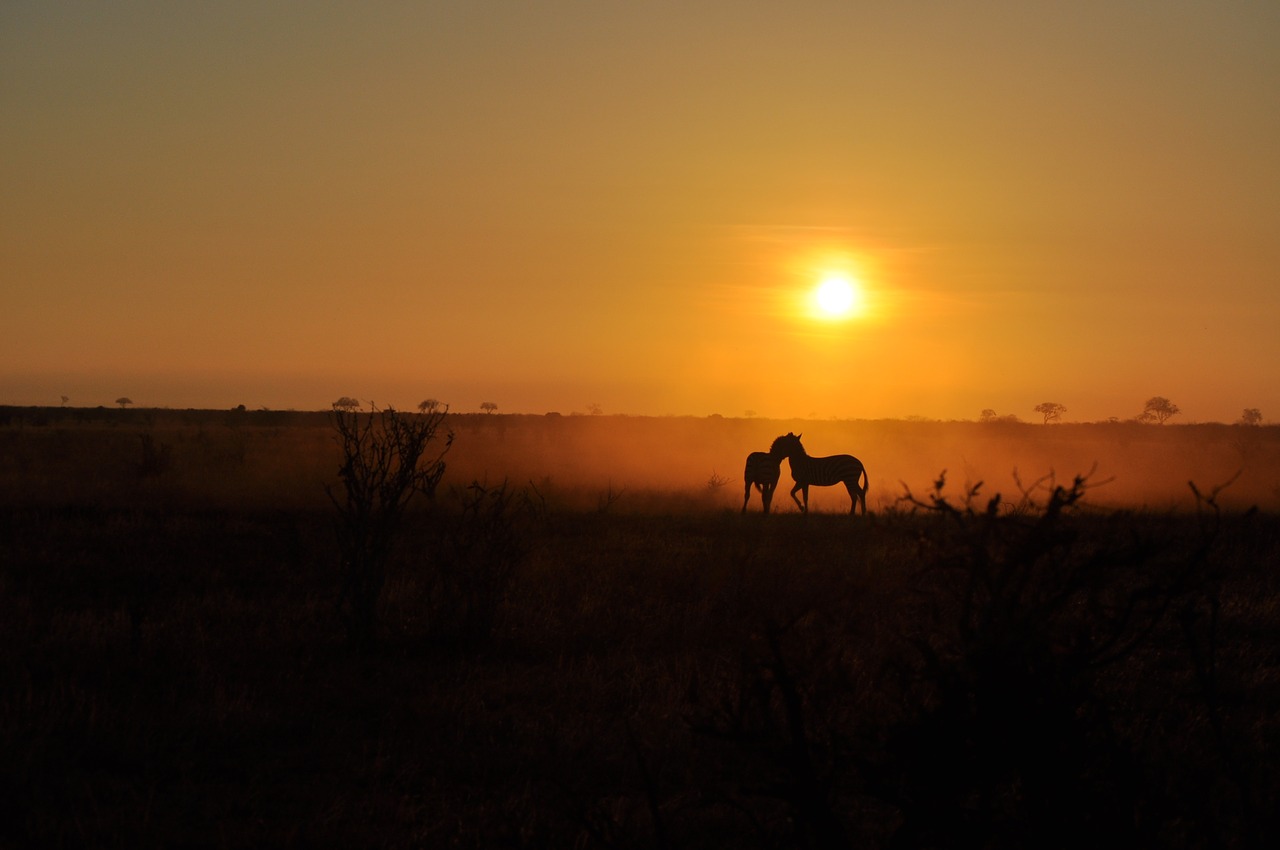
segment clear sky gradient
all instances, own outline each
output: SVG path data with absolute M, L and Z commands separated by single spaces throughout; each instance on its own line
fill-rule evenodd
M 582 411 L 597 403 L 605 413 L 974 418 L 985 408 L 1035 421 L 1040 401 L 1064 403 L 1067 421 L 1133 417 L 1154 394 L 1173 399 L 1187 421 L 1234 421 L 1247 406 L 1280 416 L 1280 4 L 1223 0 L 914 3 L 292 2 L 9 2 L 0 5 L 0 404 L 109 405 L 120 395 L 151 406 L 323 408 L 342 394 L 404 407 L 435 397 L 467 412 L 490 400 L 503 412 Z M 807 294 L 834 271 L 858 281 L 866 309 L 842 320 L 813 316 Z

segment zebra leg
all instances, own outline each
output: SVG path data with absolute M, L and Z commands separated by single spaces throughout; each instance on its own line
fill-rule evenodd
M 763 503 L 763 512 L 766 514 L 770 513 L 772 499 L 776 484 L 765 483 L 761 489 L 761 496 Z
M 752 485 L 752 483 L 748 480 L 745 485 L 744 501 L 741 513 L 744 514 L 747 512 L 747 507 L 749 502 Z
M 851 499 L 851 515 L 857 515 L 859 503 L 863 495 L 861 488 L 856 481 L 850 481 L 846 480 L 844 483 Z M 863 502 L 863 512 L 865 516 L 865 502 Z
M 807 513 L 808 487 L 797 483 L 792 489 L 790 494 L 793 499 L 802 513 Z M 796 495 L 797 492 L 803 490 L 804 496 L 803 504 Z

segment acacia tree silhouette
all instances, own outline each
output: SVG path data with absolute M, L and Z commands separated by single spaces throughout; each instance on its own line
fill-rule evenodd
M 1034 408 L 1035 412 L 1042 414 L 1044 424 L 1054 421 L 1060 420 L 1061 416 L 1067 410 L 1064 405 L 1052 402 L 1043 402 Z
M 1162 425 L 1170 418 L 1180 413 L 1180 408 L 1165 397 L 1156 396 L 1147 400 L 1142 413 L 1139 417 L 1140 421 L 1152 422 Z

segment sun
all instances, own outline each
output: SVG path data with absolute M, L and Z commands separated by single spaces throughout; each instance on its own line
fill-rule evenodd
M 843 319 L 860 313 L 862 309 L 862 294 L 856 282 L 846 275 L 833 273 L 824 276 L 813 290 L 812 301 L 815 315 L 829 320 Z

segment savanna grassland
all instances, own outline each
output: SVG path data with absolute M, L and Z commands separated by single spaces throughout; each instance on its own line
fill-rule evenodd
M 375 631 L 353 641 L 340 514 L 343 453 L 328 414 L 258 411 L 7 409 L 0 423 L 0 846 L 151 847 L 915 847 L 1268 846 L 1280 825 L 1280 428 L 1220 425 L 808 422 L 727 419 L 449 415 L 454 440 L 434 496 L 413 498 L 395 526 L 376 589 Z M 854 452 L 870 471 L 869 517 L 849 517 L 843 488 L 813 490 L 809 516 L 791 505 L 786 463 L 774 515 L 742 514 L 741 460 L 793 429 L 813 455 Z

